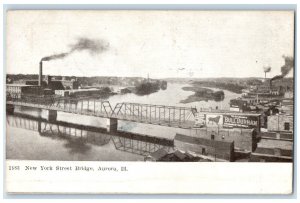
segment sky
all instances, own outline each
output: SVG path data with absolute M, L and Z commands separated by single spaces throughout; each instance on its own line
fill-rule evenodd
M 91 53 L 85 50 L 74 51 L 65 58 L 43 62 L 43 74 L 73 76 L 100 76 L 141 77 L 162 78 L 174 77 L 195 78 L 220 77 L 264 77 L 263 66 L 269 66 L 273 69 L 266 76 L 271 77 L 280 74 L 281 67 L 284 63 L 283 55 L 288 56 L 293 56 L 294 49 L 294 17 L 293 12 L 285 11 L 9 11 L 7 15 L 6 41 L 6 63 L 7 73 L 14 74 L 38 74 L 39 61 L 46 56 L 68 52 L 71 45 L 76 43 L 79 38 L 86 38 L 104 41 L 109 47 L 100 53 Z M 291 71 L 288 76 L 293 76 Z

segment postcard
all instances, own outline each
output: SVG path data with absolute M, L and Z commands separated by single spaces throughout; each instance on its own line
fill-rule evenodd
M 6 15 L 6 101 L 6 162 L 5 187 L 7 193 L 44 194 L 291 194 L 293 190 L 294 130 L 294 46 L 294 11 L 254 11 L 234 11 L 224 10 L 212 11 L 190 10 L 9 10 Z

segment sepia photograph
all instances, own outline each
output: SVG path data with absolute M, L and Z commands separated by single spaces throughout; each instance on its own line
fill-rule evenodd
M 217 11 L 185 10 L 85 10 L 12 10 L 7 12 L 6 33 L 6 88 L 6 161 L 59 161 L 94 162 L 148 162 L 165 162 L 208 162 L 212 164 L 235 162 L 284 163 L 294 163 L 294 60 L 294 31 L 294 10 L 270 11 L 235 11 L 221 10 Z M 84 166 L 55 166 L 53 170 L 95 170 Z M 18 169 L 18 166 L 9 166 L 8 175 Z M 120 170 L 128 170 L 124 167 Z

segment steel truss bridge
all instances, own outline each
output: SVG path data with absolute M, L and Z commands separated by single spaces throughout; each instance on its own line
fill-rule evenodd
M 76 114 L 107 118 L 115 118 L 121 120 L 158 125 L 189 129 L 194 127 L 194 114 L 196 110 L 192 108 L 149 104 L 133 103 L 117 103 L 113 108 L 109 101 L 86 97 L 87 98 L 76 98 L 52 96 L 21 95 L 14 95 L 8 94 L 6 103 L 15 106 L 22 106 L 35 108 L 48 110 L 52 110 Z
M 112 134 L 106 132 L 106 129 L 102 128 L 95 127 L 76 124 L 59 121 L 54 122 L 50 122 L 42 119 L 23 115 L 15 116 L 7 116 L 7 125 L 12 127 L 25 129 L 38 132 L 40 136 L 47 137 L 54 139 L 63 139 L 68 141 L 65 147 L 69 147 L 71 151 L 76 152 L 83 152 L 89 149 L 87 144 L 102 146 L 109 144 L 109 142 L 112 142 L 116 150 L 118 150 L 141 155 L 146 156 L 162 148 L 169 152 L 173 147 L 173 141 L 163 138 L 152 137 L 152 136 L 138 134 L 121 131 L 116 132 Z

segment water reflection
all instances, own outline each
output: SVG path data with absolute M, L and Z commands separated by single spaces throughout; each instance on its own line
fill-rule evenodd
M 121 131 L 116 132 L 112 134 L 108 133 L 105 128 L 102 128 L 59 121 L 49 122 L 44 119 L 35 117 L 30 115 L 18 114 L 13 115 L 7 115 L 7 124 L 9 127 L 20 128 L 32 131 L 36 131 L 42 137 L 58 141 L 64 142 L 63 147 L 67 149 L 70 154 L 85 154 L 91 152 L 94 146 L 104 147 L 112 142 L 115 150 L 146 156 L 162 148 L 168 151 L 172 149 L 173 144 L 172 140 L 161 138 L 153 137 L 145 135 Z M 28 147 L 34 147 L 33 145 Z

